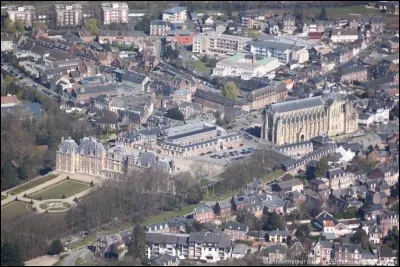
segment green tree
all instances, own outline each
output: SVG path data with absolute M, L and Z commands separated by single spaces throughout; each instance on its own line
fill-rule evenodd
M 18 33 L 24 34 L 25 31 L 25 27 L 22 21 L 18 20 L 16 20 L 15 24 L 15 28 Z
M 199 185 L 197 184 L 194 185 L 188 188 L 188 194 L 186 198 L 186 202 L 191 205 L 191 204 L 195 204 L 199 203 L 202 199 L 203 197 L 201 189 Z
M 27 164 L 24 162 L 23 162 L 20 167 L 19 170 L 19 177 L 20 179 L 24 179 L 28 178 L 28 173 Z
M 1 245 L 1 266 L 24 266 L 24 263 L 22 257 L 21 258 L 20 248 L 15 242 L 14 246 L 7 242 L 6 242 L 2 244 Z
M 364 230 L 362 229 L 357 229 L 355 233 L 354 233 L 352 237 L 352 241 L 357 244 L 361 244 L 361 245 L 364 250 L 368 249 L 369 245 L 369 240 L 368 236 Z
M 84 28 L 90 32 L 92 33 L 90 34 L 97 35 L 98 33 L 98 21 L 95 19 L 90 19 L 85 22 Z
M 310 230 L 307 224 L 301 224 L 297 229 L 296 233 L 296 237 L 300 238 L 304 238 L 308 236 L 310 232 Z
M 172 108 L 168 110 L 166 116 L 167 117 L 172 119 L 177 120 L 183 121 L 184 120 L 184 116 L 181 111 L 177 108 Z
M 7 18 L 5 22 L 5 30 L 11 32 L 15 32 L 16 30 L 16 28 L 14 22 L 9 18 Z
M 145 256 L 146 242 L 146 232 L 145 228 L 138 224 L 137 223 L 134 227 L 132 235 L 132 240 L 130 244 L 129 245 L 129 250 L 134 258 L 141 261 L 142 263 L 147 261 L 146 254 Z
M 266 222 L 263 228 L 268 231 L 279 229 L 284 229 L 286 226 L 286 222 L 283 217 L 280 216 L 274 212 L 268 212 Z
M 222 94 L 227 97 L 233 100 L 237 99 L 238 91 L 238 89 L 235 83 L 231 81 L 228 81 L 225 85 L 223 89 L 222 90 Z
M 221 209 L 219 203 L 220 202 L 216 202 L 215 206 L 213 208 L 214 213 L 216 216 L 220 216 L 221 214 Z
M 50 246 L 49 251 L 48 249 L 48 254 L 51 255 L 57 255 L 64 251 L 61 241 L 58 239 L 56 240 L 54 240 Z
M 329 170 L 329 166 L 328 162 L 327 157 L 322 157 L 317 164 L 316 169 L 316 177 L 325 176 L 326 171 Z
M 319 15 L 319 20 L 326 20 L 328 19 L 327 14 L 325 7 L 322 7 L 321 11 Z

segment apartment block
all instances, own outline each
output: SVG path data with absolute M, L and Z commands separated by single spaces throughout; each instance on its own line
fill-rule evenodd
M 56 4 L 55 7 L 56 21 L 56 25 L 59 26 L 74 26 L 81 25 L 83 16 L 82 5 L 78 4 L 68 5 L 60 4 Z
M 260 41 L 256 42 L 249 42 L 250 48 L 250 52 L 259 55 L 278 58 L 279 61 L 286 64 L 294 60 L 298 61 L 300 64 L 309 60 L 309 54 L 306 46 L 300 46 L 287 43 L 283 42 L 269 41 Z
M 108 2 L 106 3 L 101 3 L 103 24 L 120 23 L 128 23 L 129 19 L 128 15 L 129 13 L 129 9 L 127 3 Z
M 35 7 L 33 6 L 24 6 L 20 7 L 14 6 L 8 6 L 7 9 L 8 18 L 10 18 L 10 20 L 14 22 L 18 20 L 22 22 L 26 27 L 31 27 L 35 16 Z
M 206 54 L 212 56 L 230 56 L 235 54 L 238 52 L 242 52 L 246 44 L 251 41 L 251 38 L 235 36 L 225 34 L 221 34 L 216 32 L 208 32 L 195 36 L 193 44 L 193 52 L 201 54 Z
M 177 256 L 181 259 L 202 260 L 209 262 L 216 262 L 222 260 L 226 260 L 230 258 L 232 254 L 232 249 L 233 245 L 231 240 L 222 238 L 221 234 L 217 233 L 194 232 L 189 234 L 179 234 L 157 233 L 148 233 L 147 238 L 146 255 L 149 259 L 153 257 L 165 254 L 172 256 Z
M 165 21 L 167 21 L 175 23 L 183 23 L 187 21 L 187 8 L 185 7 L 178 6 L 171 8 L 163 12 L 162 16 L 162 20 Z
M 169 21 L 158 20 L 154 20 L 150 22 L 150 36 L 166 36 L 167 32 L 168 32 L 171 30 L 171 26 Z

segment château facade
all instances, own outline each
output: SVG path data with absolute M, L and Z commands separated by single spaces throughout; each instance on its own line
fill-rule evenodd
M 269 105 L 263 112 L 261 134 L 262 138 L 278 145 L 288 144 L 307 141 L 316 136 L 326 134 L 330 136 L 334 136 L 356 132 L 358 128 L 357 121 L 358 114 L 352 103 L 346 96 L 338 94 L 314 97 L 292 101 L 273 104 Z
M 80 140 L 80 146 L 74 140 L 69 137 L 65 141 L 63 137 L 56 153 L 56 170 L 68 173 L 76 173 L 105 178 L 116 178 L 120 175 L 141 168 L 155 167 L 163 172 L 170 173 L 173 169 L 173 163 L 167 159 L 159 159 L 158 155 L 152 151 L 148 151 L 137 153 L 128 153 L 123 146 L 117 146 L 107 149 L 96 139 L 91 137 L 86 137 Z

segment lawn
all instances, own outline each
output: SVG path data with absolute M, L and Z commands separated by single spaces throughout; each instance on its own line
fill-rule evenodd
M 354 13 L 363 15 L 367 15 L 369 14 L 373 15 L 377 14 L 381 14 L 380 10 L 378 9 L 367 8 L 363 5 L 355 5 L 357 6 L 338 7 L 326 8 L 326 11 L 329 18 L 329 16 L 340 15 L 347 15 L 350 13 Z M 314 8 L 310 9 L 303 11 L 308 14 L 309 13 L 316 14 L 316 15 L 320 14 L 321 10 L 320 8 Z
M 6 218 L 20 216 L 24 215 L 30 212 L 29 205 L 31 204 L 19 201 L 18 201 L 16 202 L 11 202 L 11 204 L 9 204 L 1 208 L 1 218 Z
M 263 181 L 267 183 L 274 180 L 275 179 L 283 175 L 284 173 L 284 171 L 280 169 L 277 169 L 275 170 L 264 178 Z
M 205 65 L 205 63 L 199 59 L 199 60 L 192 61 L 188 61 L 187 64 L 187 68 L 189 69 L 193 69 L 197 72 L 195 73 L 204 72 L 209 73 L 209 72 L 212 68 Z
M 76 266 L 85 266 L 86 262 L 83 260 L 84 259 L 80 257 L 76 260 L 75 265 Z
M 7 198 L 7 196 L 1 195 L 1 200 L 3 200 Z
M 62 199 L 64 194 L 65 198 L 83 191 L 89 188 L 89 184 L 81 182 L 69 180 L 65 180 L 60 182 L 55 185 L 52 185 L 30 195 L 29 196 L 29 197 L 34 199 L 38 199 L 41 197 L 42 200 L 49 199 Z
M 10 192 L 11 195 L 15 195 L 32 188 L 46 182 L 58 177 L 58 174 L 51 174 L 49 175 L 35 179 L 26 183 L 11 191 Z
M 163 221 L 167 218 L 171 218 L 179 216 L 182 216 L 190 213 L 193 212 L 193 209 L 201 205 L 202 204 L 192 204 L 194 205 L 189 205 L 184 207 L 181 209 L 177 209 L 170 211 L 163 212 L 159 214 L 148 217 L 148 218 L 140 224 L 144 225 L 147 225 Z

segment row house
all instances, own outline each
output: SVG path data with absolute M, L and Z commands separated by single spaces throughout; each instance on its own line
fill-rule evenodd
M 338 28 L 340 29 L 333 29 L 332 32 L 331 37 L 331 41 L 334 43 L 352 43 L 358 39 L 359 37 L 358 30 L 356 29 L 345 28 L 347 29 Z
M 384 235 L 387 235 L 389 231 L 391 231 L 395 226 L 398 230 L 399 228 L 399 215 L 394 213 L 389 213 L 385 214 L 382 214 L 378 216 L 377 217 L 377 221 L 378 223 L 382 228 Z
M 215 219 L 215 216 L 212 208 L 209 206 L 205 204 L 201 206 L 196 208 L 195 207 L 193 214 L 194 220 L 198 221 L 202 223 L 206 223 L 211 222 Z
M 330 182 L 329 187 L 331 190 L 335 190 L 340 189 L 347 188 L 353 185 L 355 185 L 355 178 L 353 173 L 348 173 L 344 171 L 340 168 L 335 168 L 337 169 L 332 169 L 327 171 L 326 176 L 326 178 L 328 178 Z
M 221 234 L 216 233 L 194 232 L 196 233 L 184 234 L 149 233 L 148 232 L 147 237 L 146 255 L 148 259 L 164 254 L 167 254 L 171 256 L 177 256 L 181 259 L 198 260 L 203 260 L 209 262 L 215 262 L 231 258 L 233 246 L 231 240 L 222 238 Z

